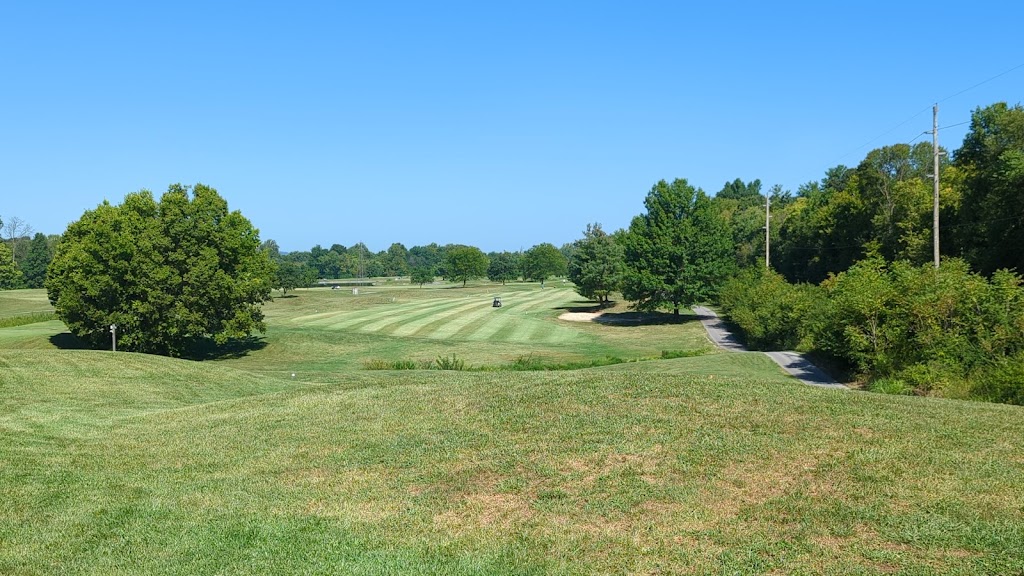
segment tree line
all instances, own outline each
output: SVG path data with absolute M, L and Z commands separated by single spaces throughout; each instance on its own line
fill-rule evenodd
M 34 230 L 30 224 L 16 216 L 10 216 L 6 221 L 0 216 L 0 281 L 0 290 L 24 288 L 42 288 L 45 280 L 47 267 L 52 259 L 56 246 L 60 239 L 60 235 L 47 235 L 37 232 L 33 235 Z
M 538 244 L 525 251 L 515 252 L 506 251 L 485 253 L 477 247 L 459 244 L 439 245 L 435 243 L 407 248 L 401 243 L 394 243 L 386 250 L 373 253 L 361 242 L 348 247 L 336 243 L 327 249 L 317 244 L 311 250 L 282 253 L 274 240 L 267 240 L 260 247 L 276 265 L 273 286 L 285 293 L 296 288 L 313 286 L 321 279 L 377 278 L 382 277 L 409 277 L 412 283 L 421 285 L 432 282 L 438 277 L 454 282 L 465 283 L 472 280 L 485 277 L 491 281 L 505 283 L 521 279 L 543 283 L 547 278 L 565 276 L 568 264 L 567 245 L 560 249 L 549 243 Z

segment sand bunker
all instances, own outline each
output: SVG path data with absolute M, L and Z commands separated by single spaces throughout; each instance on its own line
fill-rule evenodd
M 560 315 L 557 319 L 562 320 L 576 322 L 589 322 L 594 321 L 605 312 L 567 312 Z

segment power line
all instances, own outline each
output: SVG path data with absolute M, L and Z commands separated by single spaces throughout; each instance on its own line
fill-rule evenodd
M 937 102 L 941 103 L 967 92 L 1016 70 L 1024 67 L 1024 62 L 1001 73 L 980 82 L 970 87 L 960 91 Z
M 861 145 L 845 153 L 836 159 L 841 160 L 854 153 L 866 147 L 885 136 L 886 136 L 912 121 L 922 114 L 931 109 L 930 104 L 903 121 Z M 942 103 L 1010 73 L 1024 67 L 1024 63 L 1021 63 L 996 75 L 991 77 L 940 100 L 936 103 Z M 968 122 L 951 125 L 943 128 L 949 128 L 963 124 Z
M 969 120 L 967 121 L 966 121 L 950 125 L 939 127 L 938 130 L 940 131 L 945 129 L 963 125 L 968 124 L 972 121 Z
M 840 160 L 866 147 L 885 136 L 895 131 L 915 119 L 923 113 L 931 109 L 931 106 L 928 106 L 892 128 L 844 154 L 837 159 Z

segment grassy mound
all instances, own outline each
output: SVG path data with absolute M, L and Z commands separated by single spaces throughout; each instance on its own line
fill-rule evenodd
M 558 373 L 361 372 L 339 376 L 337 384 L 305 385 L 247 374 L 215 364 L 93 352 L 1 351 L 0 369 L 0 573 L 209 573 L 488 574 L 841 572 L 846 573 L 1012 573 L 1024 570 L 1024 499 L 1018 487 L 1024 483 L 1023 412 L 1017 407 L 827 391 L 799 386 L 750 355 L 685 358 Z

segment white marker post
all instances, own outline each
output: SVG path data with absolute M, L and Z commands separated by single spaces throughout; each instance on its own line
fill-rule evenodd
M 117 325 L 115 324 L 111 324 L 110 327 L 110 331 L 112 335 L 112 351 L 116 353 L 116 335 Z

